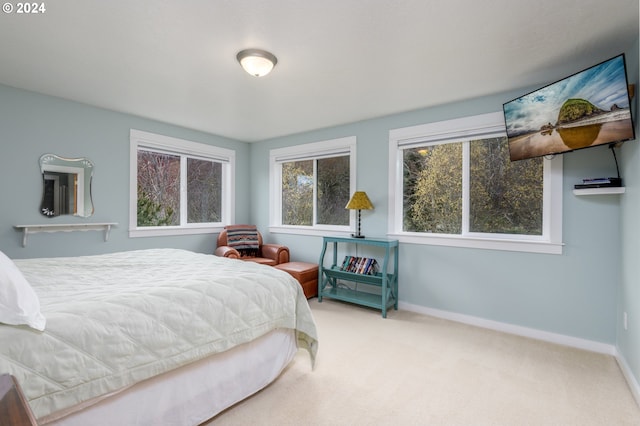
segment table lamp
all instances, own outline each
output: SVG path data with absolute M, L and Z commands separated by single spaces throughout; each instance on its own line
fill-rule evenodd
M 352 234 L 352 237 L 357 238 L 364 238 L 365 236 L 361 234 L 360 228 L 361 222 L 361 210 L 364 209 L 369 210 L 374 208 L 366 193 L 363 191 L 356 191 L 353 195 L 348 203 L 344 208 L 351 210 L 357 210 L 357 230 L 356 234 Z

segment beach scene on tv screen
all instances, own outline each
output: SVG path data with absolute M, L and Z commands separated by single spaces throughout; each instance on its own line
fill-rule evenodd
M 624 60 L 622 55 L 612 59 L 526 95 L 504 104 L 505 119 L 510 155 L 512 161 L 552 154 L 561 153 L 587 147 L 632 139 L 633 131 Z

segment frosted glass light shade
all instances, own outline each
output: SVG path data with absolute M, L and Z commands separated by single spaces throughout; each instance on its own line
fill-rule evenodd
M 266 75 L 273 69 L 277 62 L 277 58 L 271 53 L 257 49 L 247 49 L 237 53 L 237 59 L 245 71 L 250 74 L 257 77 L 261 77 Z

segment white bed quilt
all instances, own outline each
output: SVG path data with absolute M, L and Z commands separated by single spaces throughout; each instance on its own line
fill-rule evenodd
M 15 261 L 40 298 L 42 312 L 47 319 L 46 331 L 39 332 L 24 326 L 0 325 L 0 371 L 14 374 L 19 380 L 35 414 L 39 418 L 105 394 L 119 390 L 143 380 L 252 340 L 278 328 L 295 328 L 299 346 L 308 350 L 313 362 L 317 349 L 317 334 L 309 306 L 297 281 L 286 273 L 270 267 L 175 249 L 152 249 L 93 256 L 19 260 Z

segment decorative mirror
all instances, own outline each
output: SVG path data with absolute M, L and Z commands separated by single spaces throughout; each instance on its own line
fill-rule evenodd
M 52 154 L 45 154 L 40 157 L 40 167 L 43 178 L 43 193 L 40 212 L 47 217 L 53 217 L 63 215 L 71 215 L 85 217 L 91 216 L 94 211 L 91 195 L 91 183 L 93 172 L 93 163 L 85 158 L 65 158 Z

